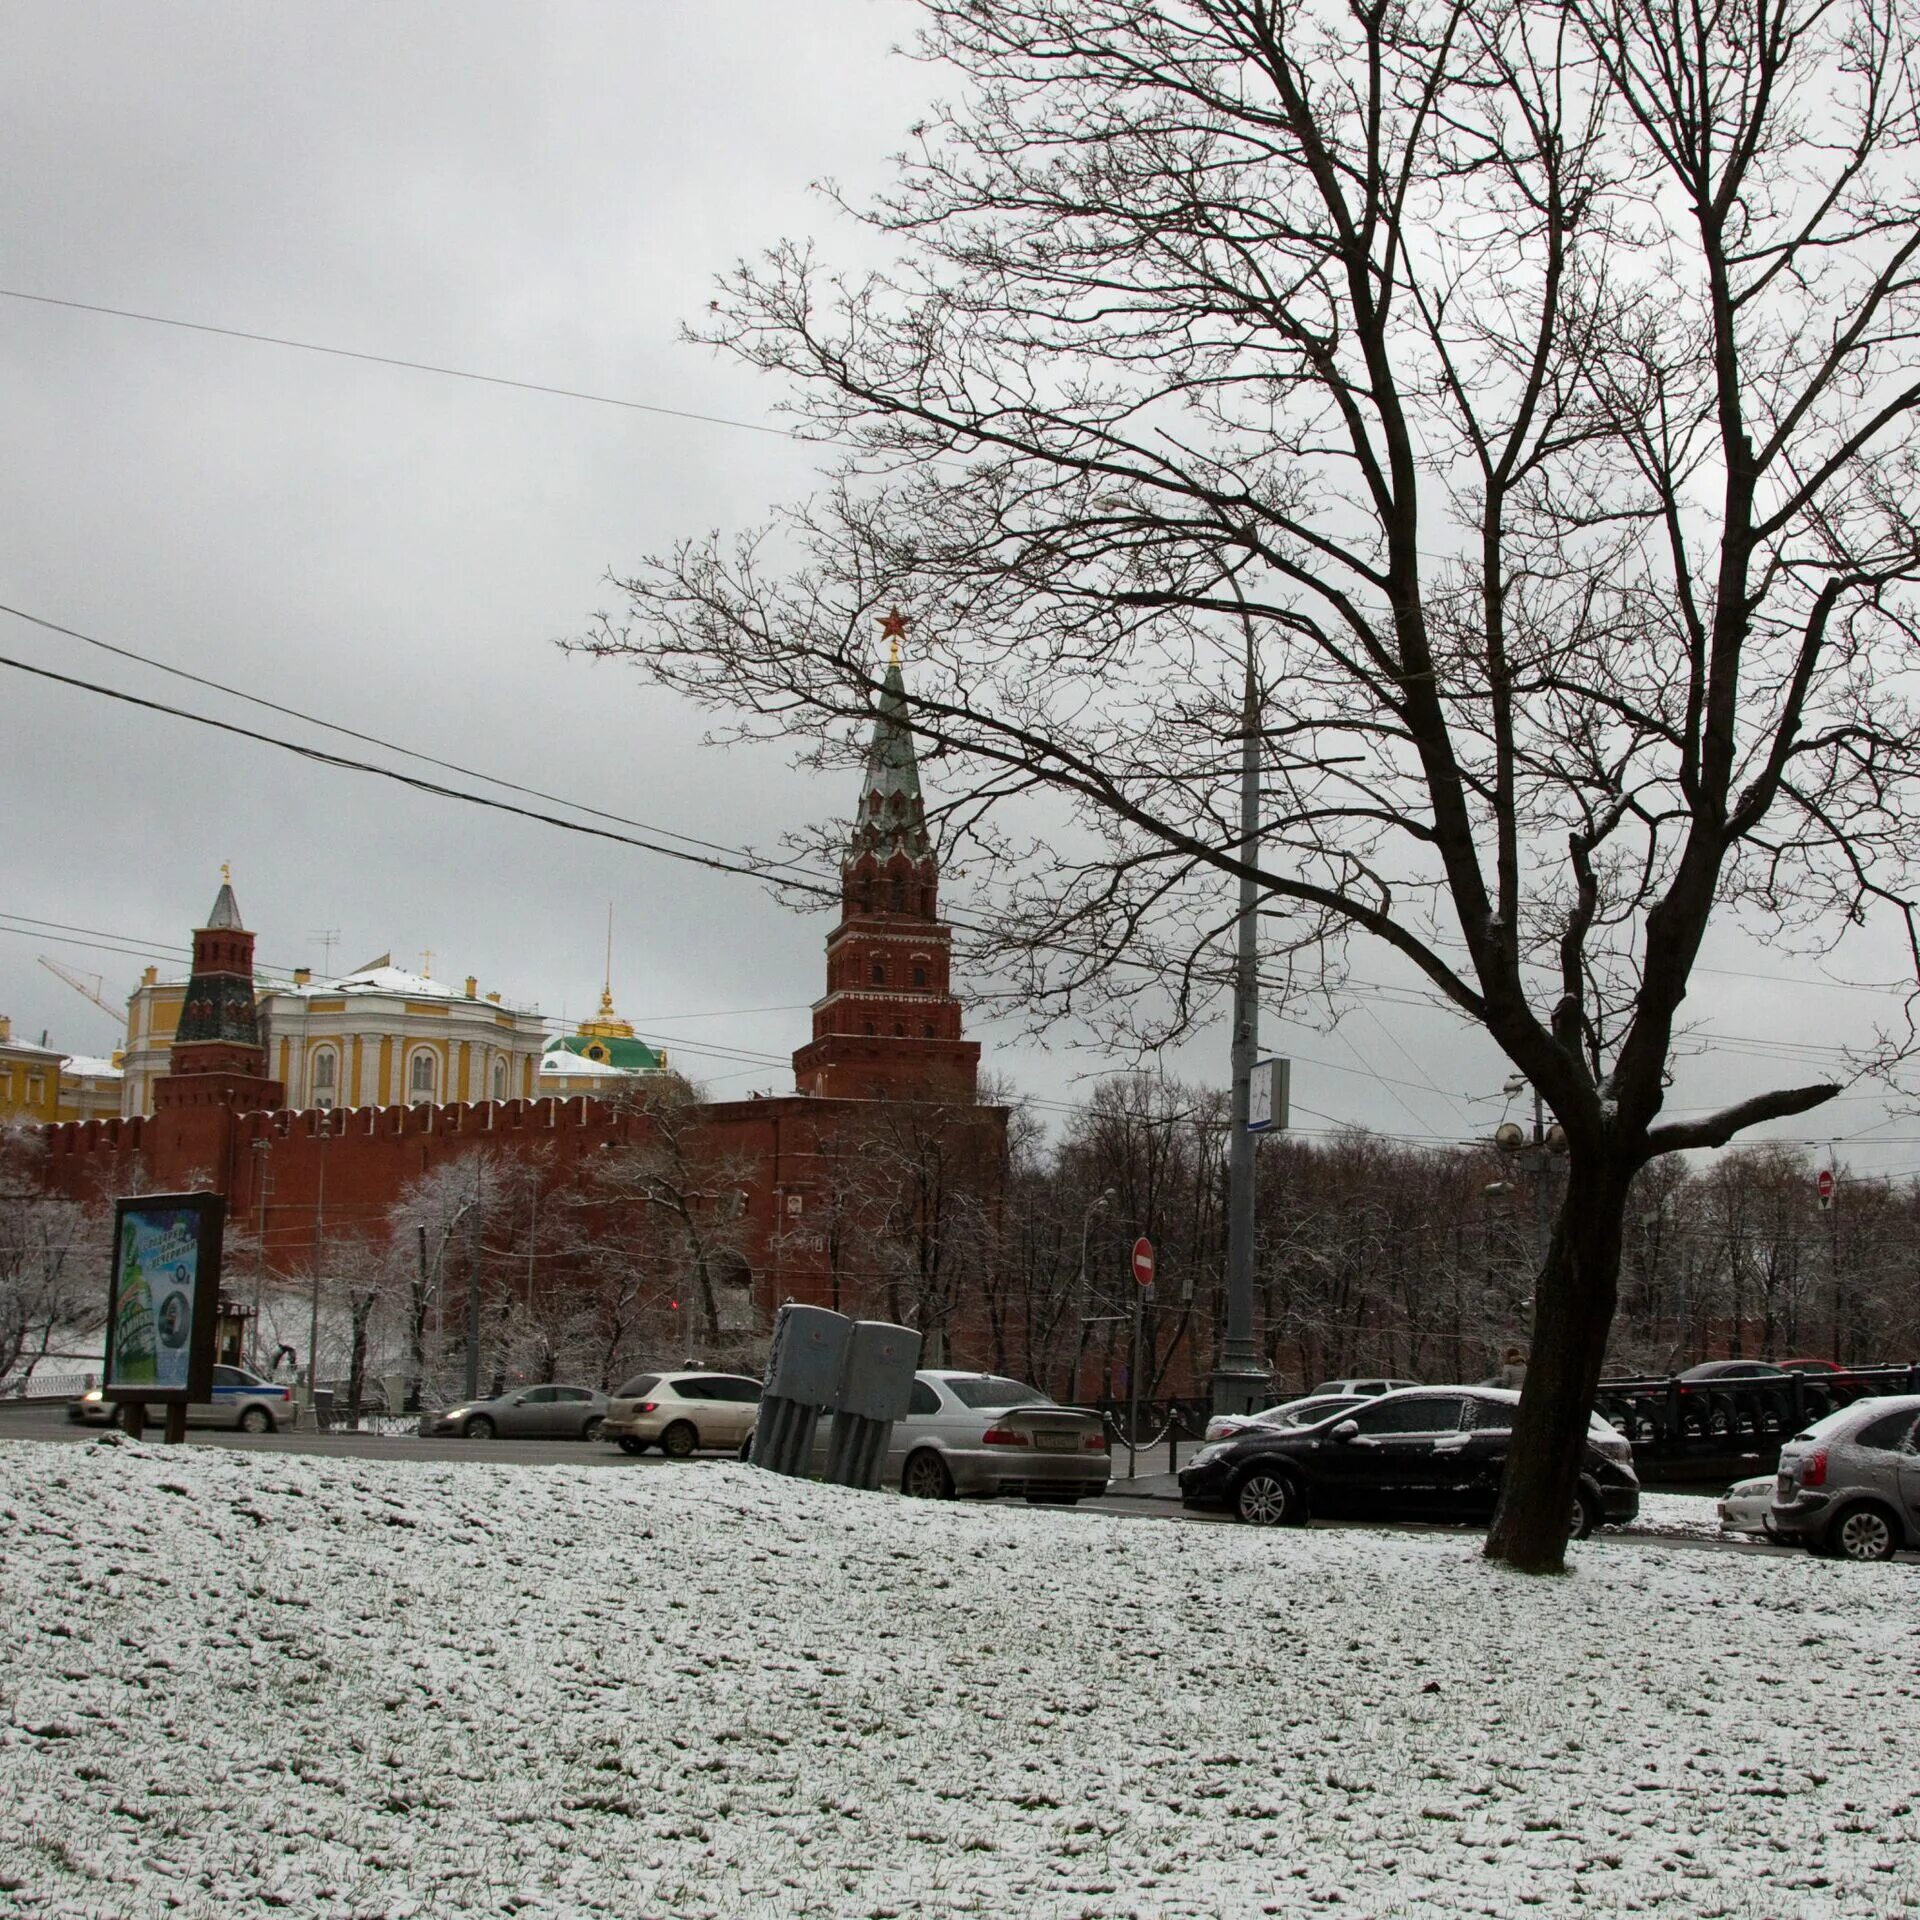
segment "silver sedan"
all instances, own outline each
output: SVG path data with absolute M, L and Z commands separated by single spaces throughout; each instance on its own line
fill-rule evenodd
M 470 1439 L 515 1438 L 568 1438 L 590 1440 L 597 1438 L 607 1413 L 607 1396 L 593 1389 L 572 1385 L 543 1385 L 509 1391 L 497 1396 L 462 1403 L 421 1417 L 419 1431 L 422 1436 L 456 1435 Z
M 1111 1472 L 1106 1430 L 1098 1412 L 1060 1405 L 1030 1385 L 1002 1376 L 952 1370 L 923 1370 L 915 1374 L 907 1416 L 894 1424 L 883 1479 L 910 1496 L 929 1498 L 1020 1496 L 1032 1503 L 1070 1504 L 1105 1493 Z

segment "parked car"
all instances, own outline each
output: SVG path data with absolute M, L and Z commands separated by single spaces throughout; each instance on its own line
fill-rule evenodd
M 1296 1427 L 1315 1424 L 1339 1411 L 1349 1410 L 1366 1403 L 1361 1396 L 1309 1395 L 1255 1413 L 1244 1415 L 1218 1415 L 1209 1420 L 1203 1437 L 1206 1442 L 1224 1440 L 1254 1425 Z
M 619 1387 L 609 1401 L 601 1437 L 616 1442 L 624 1452 L 638 1455 L 657 1443 L 670 1457 L 685 1458 L 702 1449 L 736 1449 L 748 1437 L 756 1420 L 762 1388 L 759 1380 L 707 1370 L 635 1375 Z
M 1342 1378 L 1323 1382 L 1312 1389 L 1309 1397 L 1331 1397 L 1370 1398 L 1394 1391 L 1412 1388 L 1421 1384 L 1411 1380 L 1378 1377 L 1368 1378 Z
M 1839 1374 L 1848 1371 L 1835 1362 L 1824 1358 L 1805 1356 L 1783 1359 L 1778 1364 L 1785 1372 L 1807 1374 Z
M 298 1427 L 299 1406 L 291 1386 L 266 1380 L 248 1369 L 216 1363 L 212 1375 L 211 1401 L 188 1404 L 188 1426 L 226 1428 L 252 1433 L 267 1433 Z M 119 1402 L 107 1399 L 97 1386 L 69 1405 L 69 1419 L 89 1424 L 116 1424 L 120 1418 Z M 148 1404 L 148 1422 L 156 1426 L 164 1421 L 164 1409 L 158 1402 Z
M 1717 1508 L 1721 1529 L 1726 1533 L 1771 1535 L 1772 1529 L 1768 1514 L 1776 1483 L 1775 1475 L 1765 1475 L 1742 1480 L 1730 1488 L 1719 1500 Z
M 933 1498 L 1017 1496 L 1035 1504 L 1070 1504 L 1105 1493 L 1111 1471 L 1105 1423 L 1096 1411 L 1061 1405 L 1033 1386 L 1004 1376 L 939 1369 L 916 1372 L 907 1415 L 893 1426 L 883 1479 L 911 1497 Z
M 1886 1560 L 1902 1549 L 1920 1546 L 1920 1394 L 1863 1398 L 1826 1416 L 1789 1440 L 1783 1448 L 1768 1517 L 1776 1538 L 1804 1545 L 1813 1553 L 1866 1561 Z
M 1312 1515 L 1449 1520 L 1486 1520 L 1498 1501 L 1519 1394 L 1508 1390 L 1451 1386 L 1394 1391 L 1306 1428 L 1252 1428 L 1232 1439 L 1202 1447 L 1178 1474 L 1184 1506 L 1228 1510 L 1252 1525 L 1302 1524 Z M 1602 1523 L 1623 1524 L 1638 1514 L 1639 1490 L 1629 1443 L 1611 1424 L 1593 1415 L 1569 1530 L 1581 1539 Z
M 1769 1362 L 1746 1359 L 1726 1359 L 1700 1363 L 1683 1371 L 1676 1376 L 1677 1380 L 1688 1382 L 1778 1379 L 1786 1377 L 1786 1369 Z
M 907 1415 L 893 1426 L 881 1480 L 911 1497 L 942 1499 L 961 1497 L 1023 1497 L 1031 1504 L 1072 1504 L 1104 1494 L 1112 1472 L 1106 1430 L 1098 1411 L 1058 1404 L 1038 1389 L 1008 1377 L 948 1370 L 923 1370 L 915 1374 Z M 816 1433 L 812 1461 L 816 1473 L 825 1467 L 831 1416 L 822 1414 Z M 750 1458 L 751 1432 L 740 1447 L 740 1458 Z
M 501 1438 L 572 1438 L 594 1440 L 600 1432 L 607 1412 L 607 1396 L 584 1386 L 551 1384 L 516 1389 L 491 1397 L 469 1401 L 422 1415 L 418 1432 L 423 1436 L 457 1435 L 474 1441 Z

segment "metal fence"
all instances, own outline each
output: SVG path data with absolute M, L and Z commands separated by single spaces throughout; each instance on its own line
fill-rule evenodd
M 37 1370 L 29 1376 L 15 1376 L 0 1382 L 0 1399 L 9 1400 L 37 1399 L 62 1400 L 77 1398 L 98 1383 L 97 1375 L 90 1373 L 52 1374 Z

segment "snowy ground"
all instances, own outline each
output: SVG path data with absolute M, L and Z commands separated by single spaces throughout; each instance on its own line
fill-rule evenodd
M 996 1920 L 1229 1920 L 1264 1914 L 1878 1915 L 1920 1911 L 1920 1565 L 1865 1567 L 1601 1541 L 1579 1549 L 1569 1579 L 1530 1581 L 1490 1568 L 1463 1536 L 1187 1527 L 1099 1515 L 938 1506 L 775 1481 L 735 1464 L 621 1475 L 568 1465 L 405 1464 L 117 1443 L 0 1443 L 0 1913 L 31 1915 L 621 1916 L 621 1920 L 990 1915 Z

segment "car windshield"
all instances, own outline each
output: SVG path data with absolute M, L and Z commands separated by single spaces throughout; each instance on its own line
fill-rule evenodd
M 658 1383 L 659 1375 L 642 1374 L 633 1377 L 620 1386 L 617 1397 L 626 1398 L 640 1398 L 651 1392 Z
M 1013 1379 L 994 1376 L 949 1379 L 943 1383 L 964 1406 L 973 1409 L 992 1409 L 1049 1402 L 1049 1396 L 1037 1389 Z

